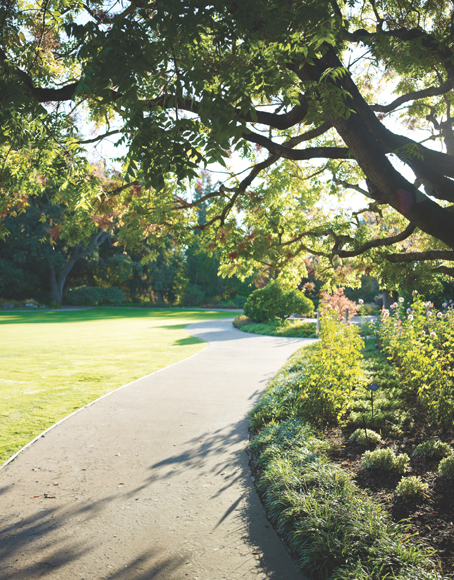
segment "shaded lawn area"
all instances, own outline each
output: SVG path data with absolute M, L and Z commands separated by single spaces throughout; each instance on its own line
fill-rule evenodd
M 89 310 L 73 311 L 0 312 L 0 464 L 45 429 L 75 410 L 116 388 L 199 352 L 206 344 L 184 331 L 186 325 L 194 322 L 229 317 L 230 313 L 210 311 L 159 309 L 98 308 Z

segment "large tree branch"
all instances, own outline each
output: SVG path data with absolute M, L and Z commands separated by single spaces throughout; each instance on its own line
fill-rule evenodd
M 452 156 L 429 149 L 404 136 L 394 134 L 380 122 L 362 96 L 353 80 L 348 74 L 342 78 L 342 87 L 347 90 L 351 96 L 353 106 L 358 113 L 350 117 L 348 125 L 363 125 L 363 131 L 368 129 L 386 151 L 395 153 L 407 164 L 412 168 L 418 178 L 428 180 L 433 186 L 433 191 L 428 192 L 433 196 L 448 201 L 454 201 L 454 183 L 445 176 L 454 177 L 454 160 Z M 342 66 L 341 62 L 333 50 L 329 50 L 325 58 L 325 66 Z M 358 160 L 363 154 L 353 155 Z M 339 118 L 337 125 L 344 123 Z M 351 151 L 357 148 L 350 146 Z M 375 143 L 374 148 L 378 148 Z
M 416 225 L 410 223 L 401 233 L 389 237 L 369 241 L 363 244 L 354 250 L 343 250 L 335 247 L 333 250 L 333 254 L 343 258 L 348 258 L 360 255 L 370 249 L 384 247 L 392 245 L 402 241 L 410 237 L 416 228 Z
M 430 87 L 422 90 L 410 92 L 399 97 L 389 104 L 387 105 L 378 105 L 380 104 L 371 105 L 370 108 L 375 112 L 387 113 L 391 112 L 401 105 L 410 101 L 430 97 L 442 95 L 453 89 L 451 82 L 447 82 L 438 87 Z
M 454 268 L 452 268 L 445 266 L 438 266 L 440 267 L 433 268 L 431 271 L 434 273 L 441 273 L 447 275 L 451 277 L 454 277 Z
M 450 261 L 454 261 L 454 251 L 448 250 L 431 250 L 433 251 L 417 252 L 412 252 L 397 254 L 390 254 L 384 257 L 386 260 L 392 263 L 407 263 L 419 261 L 446 260 Z
M 375 32 L 370 32 L 364 29 L 359 29 L 353 32 L 344 31 L 344 38 L 351 42 L 356 42 L 375 41 L 381 37 L 386 37 L 409 42 L 419 40 L 421 44 L 424 48 L 437 55 L 441 60 L 446 61 L 452 59 L 452 51 L 446 48 L 442 47 L 441 43 L 432 35 L 418 28 L 412 29 L 401 28 L 383 31 L 379 29 Z
M 317 158 L 346 159 L 350 158 L 349 149 L 340 147 L 319 147 L 309 148 L 302 150 L 294 150 L 289 147 L 290 146 L 277 144 L 270 139 L 257 133 L 249 132 L 242 135 L 246 140 L 260 145 L 267 149 L 272 155 L 277 155 L 284 158 L 294 160 L 307 160 Z

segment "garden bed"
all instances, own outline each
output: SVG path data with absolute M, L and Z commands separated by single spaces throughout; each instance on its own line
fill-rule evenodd
M 327 325 L 321 343 L 301 349 L 278 374 L 250 414 L 252 465 L 257 481 L 257 487 L 270 519 L 289 547 L 303 571 L 312 578 L 357 580 L 394 578 L 402 580 L 454 577 L 454 480 L 439 473 L 440 457 L 416 457 L 414 452 L 417 445 L 429 441 L 443 441 L 446 449 L 454 444 L 453 432 L 448 423 L 449 405 L 439 409 L 426 403 L 425 389 L 409 388 L 411 378 L 404 380 L 405 355 L 393 361 L 393 349 L 411 349 L 411 332 L 416 336 L 415 353 L 419 347 L 422 357 L 445 345 L 452 328 L 447 317 L 437 317 L 438 328 L 432 329 L 432 312 L 421 321 L 416 334 L 401 314 L 391 319 L 380 320 L 377 331 L 367 330 L 365 345 L 354 328 L 332 322 Z M 401 474 L 395 469 L 373 469 L 362 466 L 364 453 L 375 448 L 409 456 Z M 356 429 L 373 429 L 382 436 L 376 446 L 359 444 L 349 439 Z M 399 496 L 395 488 L 403 478 L 407 484 L 415 476 L 420 478 L 421 492 L 414 495 Z M 380 385 L 374 394 L 368 388 L 374 380 Z M 361 370 L 354 360 L 355 349 L 361 347 L 357 352 Z M 394 328 L 401 345 L 393 344 Z M 417 304 L 409 322 L 416 318 Z M 450 384 L 447 378 L 444 384 L 445 393 Z M 413 368 L 423 365 L 415 360 Z

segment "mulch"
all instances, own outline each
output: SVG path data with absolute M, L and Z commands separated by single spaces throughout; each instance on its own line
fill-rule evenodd
M 402 522 L 408 526 L 408 537 L 410 542 L 414 541 L 435 551 L 432 559 L 440 566 L 442 574 L 454 574 L 454 481 L 439 476 L 438 471 L 439 460 L 417 459 L 411 456 L 415 446 L 428 437 L 396 440 L 383 438 L 381 447 L 391 447 L 396 454 L 407 453 L 410 459 L 404 476 L 414 475 L 420 476 L 423 482 L 428 484 L 428 488 L 423 495 L 405 500 L 395 494 L 395 488 L 403 476 L 396 471 L 390 471 L 366 469 L 361 468 L 361 458 L 367 447 L 349 441 L 350 431 L 334 428 L 324 430 L 324 435 L 333 446 L 330 454 L 330 458 L 352 474 L 358 487 L 366 491 L 381 503 L 382 507 L 387 511 L 394 522 Z

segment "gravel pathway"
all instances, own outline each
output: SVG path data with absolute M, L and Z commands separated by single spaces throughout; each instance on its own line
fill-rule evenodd
M 247 442 L 246 414 L 274 374 L 297 348 L 310 340 L 258 336 L 240 332 L 232 327 L 230 320 L 217 320 L 190 325 L 187 332 L 208 342 L 208 347 L 199 354 L 117 390 L 78 412 L 49 431 L 0 471 L 0 580 L 62 579 L 95 580 L 107 579 L 126 580 L 228 580 L 251 579 L 295 580 L 303 578 L 264 515 L 263 508 L 254 490 L 244 446 Z

